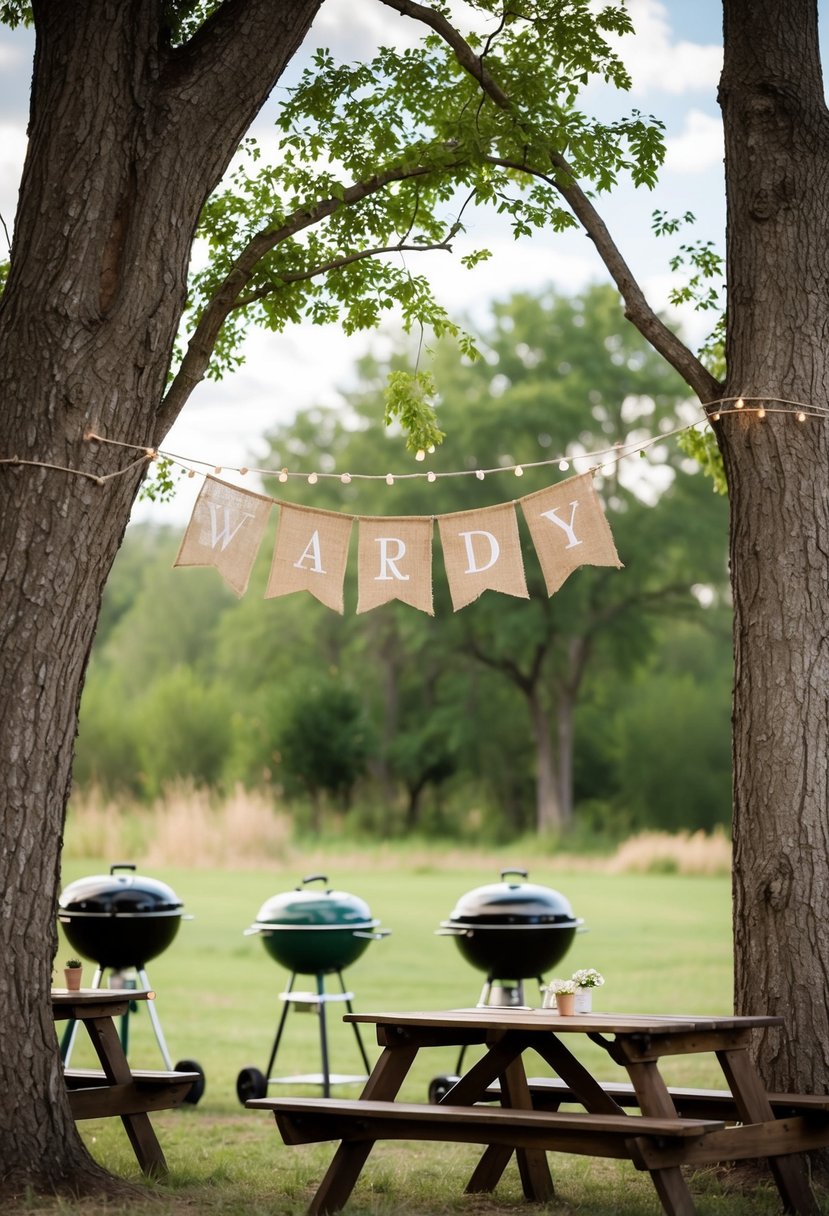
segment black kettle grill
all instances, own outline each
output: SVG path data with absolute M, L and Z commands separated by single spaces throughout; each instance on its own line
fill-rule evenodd
M 69 884 L 59 896 L 58 919 L 70 946 L 81 955 L 94 961 L 96 966 L 91 985 L 93 989 L 101 987 L 105 970 L 110 970 L 109 988 L 136 988 L 135 973 L 142 988 L 151 989 L 145 964 L 165 951 L 176 937 L 182 920 L 191 918 L 185 915 L 182 902 L 170 886 L 155 879 L 136 874 L 134 863 L 114 863 L 109 874 L 84 877 Z M 204 1072 L 196 1061 L 183 1060 L 173 1065 L 154 1002 L 150 1001 L 147 1006 L 154 1033 L 166 1068 L 172 1071 L 198 1072 L 200 1079 L 191 1088 L 185 1101 L 194 1105 L 202 1097 L 205 1087 Z M 74 1021 L 69 1021 L 63 1037 L 60 1050 L 65 1066 L 69 1064 L 77 1026 Z M 125 1054 L 128 1050 L 130 1013 L 138 1010 L 134 1002 L 122 1019 L 120 1037 Z

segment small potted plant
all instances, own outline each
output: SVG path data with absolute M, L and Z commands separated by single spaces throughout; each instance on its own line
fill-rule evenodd
M 76 991 L 80 990 L 82 978 L 82 961 L 76 958 L 72 958 L 67 960 L 64 970 L 66 989 Z
M 588 1013 L 592 1011 L 592 992 L 594 988 L 602 986 L 605 981 L 603 976 L 596 970 L 592 968 L 577 970 L 571 977 L 575 985 L 576 1001 L 576 1013 Z
M 552 1008 L 554 1003 L 559 1014 L 565 1016 L 572 1016 L 575 1012 L 576 986 L 573 980 L 554 979 L 545 987 L 544 1008 Z

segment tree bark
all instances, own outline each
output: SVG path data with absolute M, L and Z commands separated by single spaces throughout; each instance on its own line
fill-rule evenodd
M 159 3 L 141 0 L 129 4 L 35 0 L 36 44 L 29 145 L 18 207 L 9 279 L 0 304 L 0 456 L 21 462 L 0 465 L 0 680 L 0 769 L 4 776 L 4 813 L 0 830 L 0 883 L 4 906 L 0 927 L 2 1035 L 0 1041 L 0 1193 L 99 1185 L 105 1176 L 93 1166 L 78 1137 L 66 1098 L 49 1000 L 63 829 L 80 695 L 105 581 L 122 538 L 146 461 L 131 466 L 135 454 L 84 440 L 87 430 L 130 444 L 156 446 L 174 419 L 160 414 L 167 370 L 185 296 L 191 241 L 202 205 L 229 162 L 242 132 L 247 128 L 306 31 L 321 0 L 234 0 L 221 6 L 189 47 L 166 47 Z
M 544 703 L 543 691 L 538 680 L 535 687 L 526 692 L 531 719 L 536 759 L 536 830 L 540 835 L 560 834 L 570 825 L 560 798 L 560 787 L 553 738 L 553 720 Z
M 829 587 L 829 486 L 826 479 L 829 433 L 826 416 L 798 421 L 792 413 L 758 416 L 748 411 L 725 414 L 716 426 L 730 489 L 735 671 L 733 711 L 735 1006 L 738 1012 L 768 1012 L 786 1017 L 785 1034 L 769 1036 L 760 1059 L 770 1088 L 824 1091 L 829 1083 L 829 1009 L 827 1002 L 829 893 L 827 816 L 829 769 L 829 641 L 825 622 Z M 725 0 L 725 57 L 720 96 L 726 135 L 728 301 L 727 396 L 743 396 L 749 408 L 755 400 L 799 401 L 825 409 L 829 387 L 829 320 L 826 273 L 829 133 L 819 62 L 816 2 L 799 0 L 781 6 L 770 0 Z

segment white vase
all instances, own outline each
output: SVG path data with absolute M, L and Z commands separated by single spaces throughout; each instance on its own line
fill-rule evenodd
M 575 1010 L 576 1014 L 592 1013 L 592 990 L 588 988 L 580 988 L 576 990 L 575 999 Z

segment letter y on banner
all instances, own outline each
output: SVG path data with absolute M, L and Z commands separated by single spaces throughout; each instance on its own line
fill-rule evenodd
M 206 476 L 173 567 L 215 567 L 237 596 L 244 595 L 273 501 L 234 487 Z
M 583 565 L 622 567 L 601 503 L 595 491 L 592 473 L 586 473 L 519 499 L 544 574 L 548 595 L 552 596 L 574 570 Z

